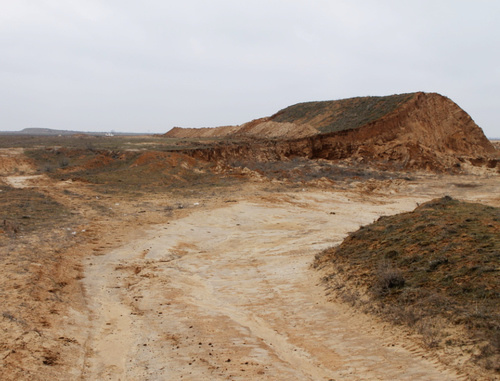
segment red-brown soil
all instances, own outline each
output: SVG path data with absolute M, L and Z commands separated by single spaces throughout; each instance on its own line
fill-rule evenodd
M 313 102 L 291 106 L 270 117 L 258 119 L 240 126 L 236 129 L 227 127 L 201 130 L 198 136 L 195 129 L 174 128 L 164 136 L 173 138 L 218 136 L 232 141 L 225 144 L 221 143 L 214 147 L 197 150 L 196 156 L 211 160 L 251 157 L 257 160 L 281 160 L 298 156 L 313 159 L 321 158 L 330 160 L 351 159 L 358 161 L 388 163 L 399 168 L 436 170 L 441 171 L 458 170 L 463 165 L 479 165 L 494 168 L 498 165 L 498 152 L 468 114 L 448 98 L 434 93 L 416 93 L 385 97 L 371 97 L 325 102 Z M 233 140 L 244 137 L 258 139 L 239 143 Z

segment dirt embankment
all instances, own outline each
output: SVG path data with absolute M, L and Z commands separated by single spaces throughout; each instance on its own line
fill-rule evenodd
M 334 119 L 331 109 L 317 111 L 319 115 L 306 117 L 298 111 L 293 112 L 285 121 L 276 116 L 256 120 L 243 125 L 231 135 L 222 135 L 235 137 L 252 136 L 253 140 L 235 143 L 220 142 L 212 147 L 187 151 L 187 153 L 199 158 L 210 160 L 251 158 L 258 161 L 281 160 L 295 157 L 318 158 L 331 160 L 352 159 L 362 162 L 374 162 L 391 163 L 398 168 L 436 170 L 441 171 L 460 168 L 468 164 L 493 168 L 499 166 L 499 154 L 470 116 L 451 100 L 438 94 L 416 93 L 400 102 L 373 113 L 369 105 L 345 108 L 345 115 L 336 107 Z M 182 130 L 174 129 L 165 136 L 182 136 Z M 194 128 L 185 131 L 191 138 L 197 134 Z M 208 130 L 202 129 L 199 136 L 208 136 Z M 213 130 L 214 135 L 223 130 Z

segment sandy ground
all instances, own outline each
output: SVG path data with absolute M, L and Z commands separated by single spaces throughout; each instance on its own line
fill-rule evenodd
M 413 210 L 418 203 L 429 199 L 426 193 L 453 192 L 453 186 L 441 183 L 437 189 L 408 189 L 405 195 L 381 196 L 329 191 L 308 191 L 249 198 L 243 201 L 224 203 L 214 208 L 199 204 L 186 216 L 145 232 L 143 237 L 103 255 L 87 258 L 84 282 L 91 310 L 91 318 L 82 373 L 83 379 L 144 380 L 182 379 L 243 380 L 454 380 L 463 378 L 411 343 L 395 336 L 372 318 L 354 313 L 344 305 L 327 302 L 317 273 L 309 267 L 315 253 L 324 248 L 341 242 L 347 233 L 384 215 Z M 476 193 L 470 199 L 492 199 L 490 192 Z M 455 192 L 467 197 L 463 188 L 457 187 Z

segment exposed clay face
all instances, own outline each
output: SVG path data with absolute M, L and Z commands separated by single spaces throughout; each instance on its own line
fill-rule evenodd
M 291 106 L 270 117 L 258 119 L 237 127 L 223 127 L 211 129 L 187 129 L 175 128 L 167 133 L 165 137 L 221 137 L 228 139 L 254 138 L 259 139 L 273 139 L 273 142 L 259 141 L 230 144 L 198 150 L 192 154 L 213 159 L 243 158 L 251 156 L 257 160 L 280 160 L 297 156 L 315 159 L 320 158 L 332 160 L 350 159 L 364 161 L 387 163 L 405 168 L 444 171 L 455 171 L 465 164 L 477 165 L 479 158 L 492 168 L 497 166 L 498 153 L 469 115 L 451 100 L 438 94 L 430 93 L 415 93 L 386 97 L 369 97 L 327 102 L 313 102 Z

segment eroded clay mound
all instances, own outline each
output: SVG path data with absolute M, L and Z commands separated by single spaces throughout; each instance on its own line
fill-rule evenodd
M 361 160 L 372 160 L 392 162 L 398 162 L 406 168 L 445 169 L 465 162 L 478 163 L 492 167 L 496 167 L 498 153 L 479 127 L 466 112 L 449 99 L 438 94 L 417 93 L 409 100 L 390 113 L 359 128 L 317 135 L 307 145 L 311 151 L 310 157 L 333 159 L 355 158 Z M 304 151 L 304 142 L 295 141 L 292 145 L 301 145 Z
M 364 97 L 333 101 L 300 103 L 282 110 L 270 117 L 257 119 L 237 127 L 221 127 L 213 129 L 187 129 L 175 128 L 166 134 L 167 137 L 253 137 L 265 140 L 239 147 L 230 146 L 225 150 L 218 147 L 216 152 L 210 152 L 211 157 L 253 154 L 256 159 L 277 160 L 297 156 L 312 158 L 372 160 L 398 163 L 405 168 L 445 169 L 465 162 L 495 167 L 498 163 L 498 152 L 469 115 L 450 99 L 435 93 L 420 92 L 382 97 Z M 266 139 L 273 140 L 266 143 Z

